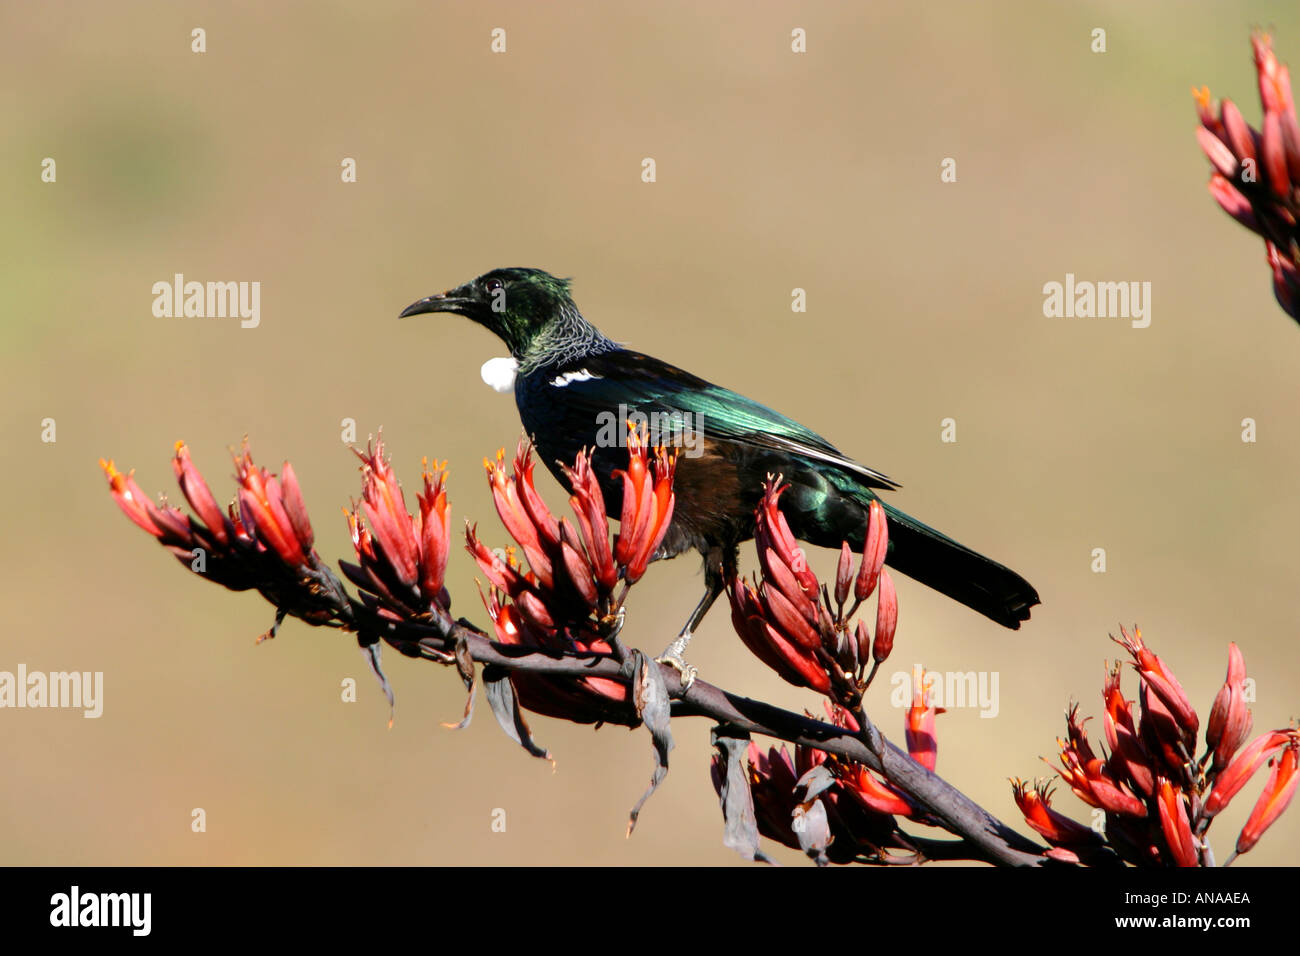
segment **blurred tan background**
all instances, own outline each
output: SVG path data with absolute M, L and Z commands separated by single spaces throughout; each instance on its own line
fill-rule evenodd
M 350 637 L 289 621 L 274 642 L 255 647 L 272 609 L 188 574 L 117 511 L 95 461 L 101 454 L 177 500 L 168 458 L 183 437 L 222 501 L 230 495 L 228 448 L 247 433 L 262 464 L 293 460 L 326 558 L 352 556 L 340 508 L 359 487 L 339 421 L 355 418 L 361 439 L 381 426 L 409 490 L 423 455 L 450 459 L 452 509 L 504 543 L 478 462 L 520 434 L 514 402 L 480 383 L 479 365 L 503 349 L 488 333 L 452 316 L 397 322 L 404 305 L 500 265 L 528 265 L 575 277 L 578 304 L 606 333 L 781 409 L 905 484 L 893 502 L 1026 575 L 1044 598 L 1027 627 L 1012 634 L 909 580 L 900 580 L 901 625 L 891 666 L 999 673 L 998 718 L 961 708 L 939 718 L 939 771 L 1003 819 L 1020 824 L 1005 778 L 1041 775 L 1071 698 L 1098 715 L 1108 633 L 1137 620 L 1205 718 L 1236 639 L 1257 683 L 1256 729 L 1281 727 L 1298 712 L 1299 330 L 1273 303 L 1261 242 L 1231 222 L 1207 196 L 1190 86 L 1206 82 L 1259 123 L 1248 29 L 1274 25 L 1281 60 L 1300 65 L 1300 12 L 1293 3 L 923 4 L 160 3 L 6 5 L 0 15 L 6 148 L 0 158 L 5 540 L 0 670 L 103 670 L 104 717 L 69 711 L 0 710 L 0 862 L 20 864 L 734 864 L 708 777 L 708 722 L 679 720 L 671 774 L 628 841 L 623 826 L 652 768 L 646 734 L 533 720 L 559 769 L 528 757 L 501 734 L 483 702 L 470 730 L 448 731 L 464 700 L 454 672 L 387 654 L 398 700 L 395 726 Z M 262 282 L 261 322 L 153 317 L 151 285 L 180 271 L 190 279 Z M 698 598 L 698 563 L 689 557 L 656 567 L 633 593 L 628 640 L 657 653 Z M 705 679 L 796 708 L 818 705 L 754 661 L 715 610 L 690 650 Z M 1152 321 L 1044 318 L 1042 286 L 1070 272 L 1081 279 L 1152 282 Z M 1295 808 L 1241 864 L 1294 864 L 1300 817 Z M 484 622 L 469 557 L 457 551 L 449 580 L 455 610 Z M 1260 777 L 1210 831 L 1222 861 L 1259 792 Z M 887 733 L 902 736 L 883 681 L 869 703 Z M 791 315 L 792 288 L 807 289 L 808 314 Z M 1065 792 L 1056 807 L 1086 821 L 1083 805 Z M 358 183 L 339 182 L 342 158 L 357 159 Z M 1092 28 L 1107 30 L 1108 53 L 1089 52 Z M 807 30 L 807 54 L 790 52 L 791 28 Z M 507 30 L 507 53 L 488 51 L 493 27 Z M 944 417 L 957 419 L 957 444 L 939 442 Z M 358 679 L 359 702 L 339 701 L 345 677 Z M 39 181 L 45 156 L 57 159 L 57 184 Z M 642 157 L 656 159 L 658 182 L 640 182 Z M 1089 570 L 1094 547 L 1107 549 L 1108 573 Z M 956 158 L 958 182 L 940 183 L 943 158 Z M 207 53 L 190 52 L 192 28 L 207 30 Z M 1246 416 L 1258 420 L 1258 443 L 1239 440 Z M 207 833 L 190 832 L 194 807 L 207 811 Z M 40 441 L 44 418 L 57 420 L 57 442 Z M 493 809 L 506 810 L 507 832 L 491 831 Z

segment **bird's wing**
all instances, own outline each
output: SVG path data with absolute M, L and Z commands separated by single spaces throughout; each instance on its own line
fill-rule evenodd
M 571 414 L 582 414 L 590 422 L 597 415 L 622 405 L 643 411 L 658 410 L 691 416 L 686 424 L 699 430 L 704 436 L 803 456 L 850 473 L 869 487 L 889 490 L 900 486 L 889 477 L 848 458 L 818 434 L 775 411 L 729 389 L 723 388 L 650 356 L 627 350 L 618 350 L 574 360 L 547 373 L 551 386 L 564 391 L 563 403 Z

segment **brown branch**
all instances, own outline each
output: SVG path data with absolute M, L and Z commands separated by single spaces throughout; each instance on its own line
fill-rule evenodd
M 1043 866 L 1042 848 L 1004 824 L 940 777 L 924 768 L 867 724 L 863 728 L 874 732 L 880 743 L 878 750 L 868 746 L 863 735 L 762 702 L 733 694 L 699 679 L 683 694 L 679 672 L 661 664 L 666 687 L 673 702 L 673 716 L 703 716 L 754 733 L 817 749 L 860 763 L 881 774 L 951 832 L 969 842 L 972 856 L 998 865 Z M 365 625 L 360 630 L 382 639 L 403 654 L 442 662 L 460 639 L 465 639 L 473 661 L 536 674 L 628 680 L 621 664 L 610 656 L 554 656 L 492 641 L 466 621 L 435 626 L 425 626 L 385 621 L 380 627 Z

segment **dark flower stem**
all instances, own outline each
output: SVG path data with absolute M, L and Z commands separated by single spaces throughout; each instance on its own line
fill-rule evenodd
M 698 678 L 684 694 L 678 672 L 663 665 L 664 682 L 673 703 L 672 716 L 703 716 L 754 733 L 817 749 L 858 762 L 881 774 L 953 833 L 969 843 L 967 856 L 999 865 L 1020 866 L 1043 866 L 1042 848 L 998 820 L 950 784 L 912 760 L 908 754 L 888 741 L 869 722 L 881 746 L 874 752 L 857 733 L 759 701 L 735 695 Z M 368 618 L 358 630 L 380 638 L 407 656 L 441 661 L 459 638 L 466 641 L 473 661 L 536 674 L 625 680 L 618 661 L 606 655 L 554 656 L 494 642 L 467 621 L 434 623 L 427 626 L 383 621 L 372 617 L 365 607 L 353 602 L 353 613 Z

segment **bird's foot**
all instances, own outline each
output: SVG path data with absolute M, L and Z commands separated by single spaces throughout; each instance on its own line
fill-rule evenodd
M 617 641 L 626 620 L 626 606 L 620 606 L 615 614 L 607 617 L 602 623 L 610 630 L 605 639 L 612 643 Z
M 697 668 L 686 662 L 683 655 L 686 647 L 692 635 L 688 632 L 678 637 L 673 643 L 668 646 L 660 657 L 656 658 L 656 662 L 672 667 L 680 673 L 682 694 L 686 693 L 693 684 L 698 674 Z

